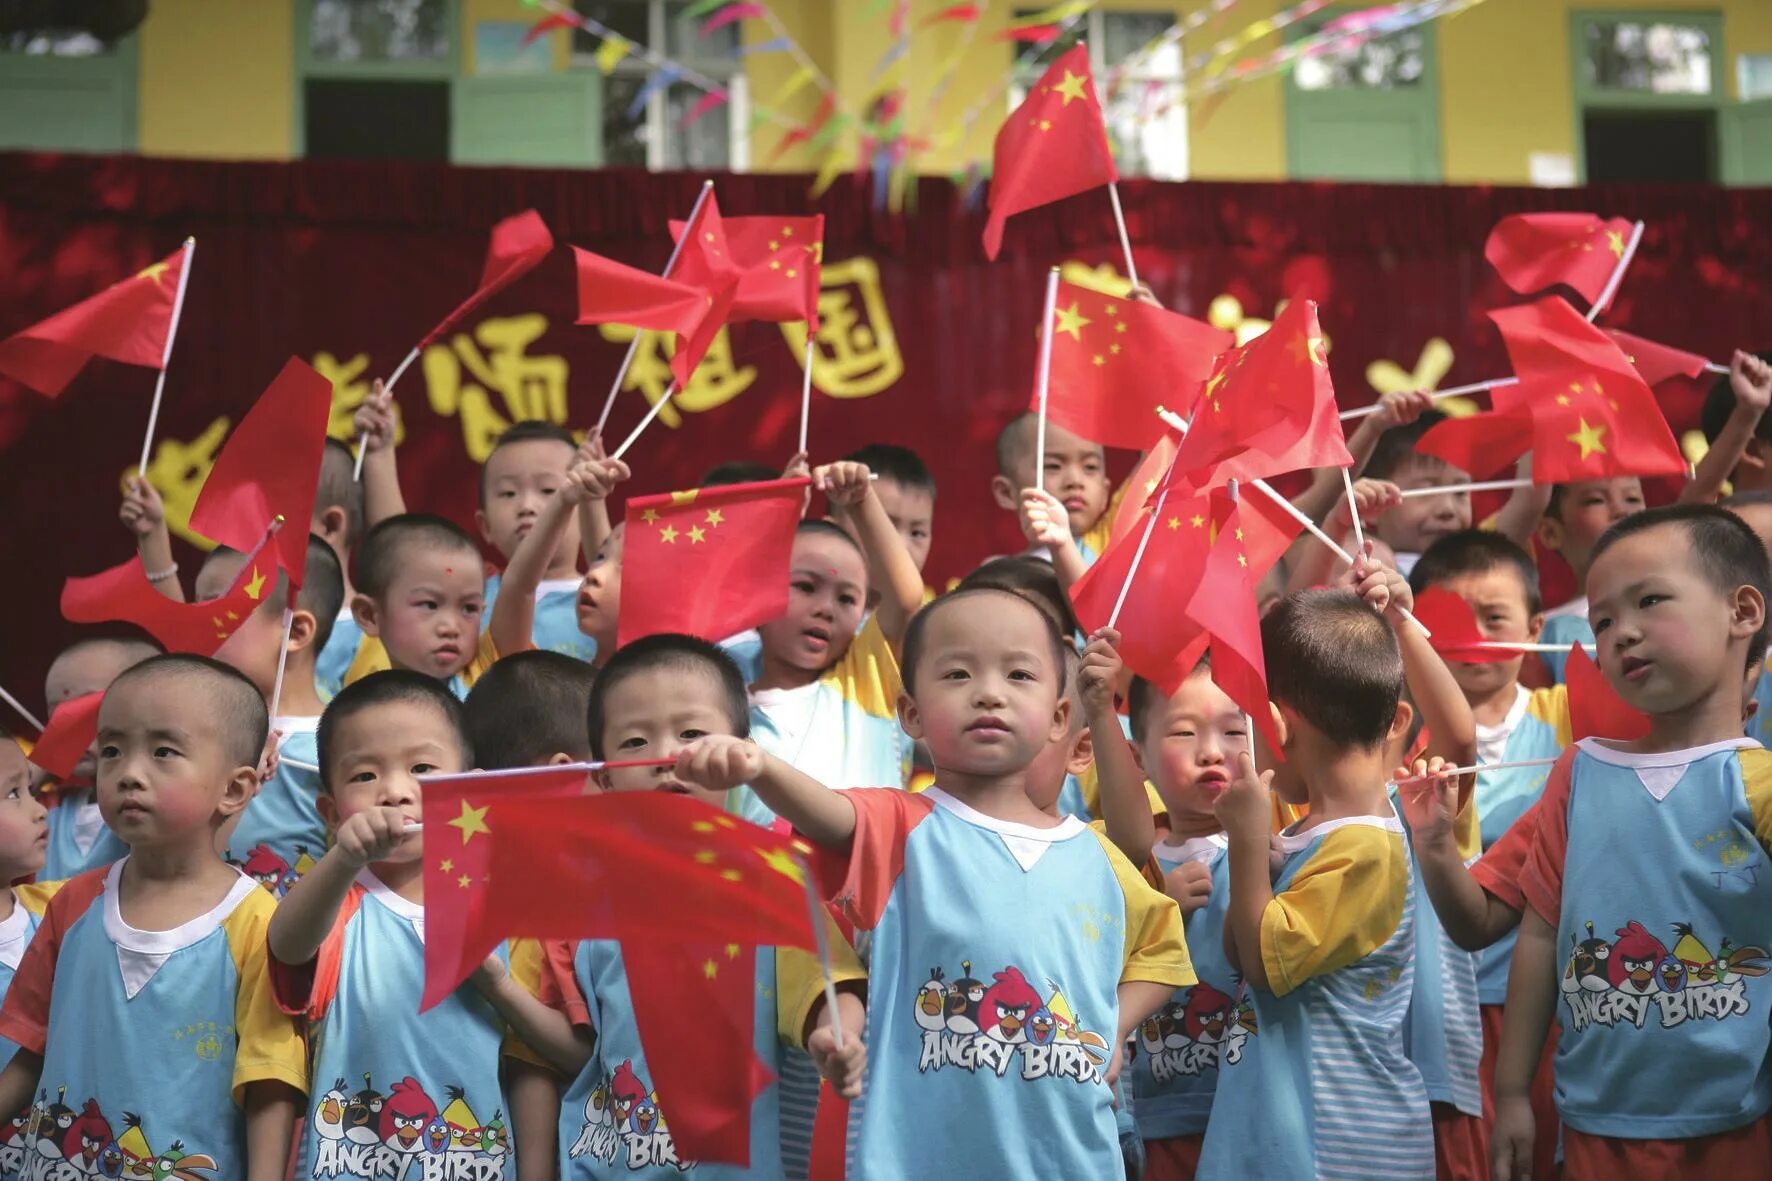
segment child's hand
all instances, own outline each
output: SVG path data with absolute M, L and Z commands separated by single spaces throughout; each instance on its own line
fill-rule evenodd
M 1369 416 L 1375 428 L 1381 431 L 1417 421 L 1424 412 L 1432 408 L 1435 400 L 1432 392 L 1425 390 L 1397 391 L 1383 395 L 1378 402 L 1379 409 Z
M 1412 592 L 1408 583 L 1395 568 L 1387 565 L 1374 555 L 1372 544 L 1368 540 L 1365 552 L 1356 556 L 1353 572 L 1357 581 L 1354 589 L 1367 603 L 1382 614 L 1389 612 L 1393 620 L 1400 619 L 1403 612 L 1411 611 L 1413 606 Z
M 587 432 L 575 453 L 574 464 L 590 461 L 600 461 L 608 459 L 600 428 L 592 427 Z
M 1052 494 L 1042 489 L 1026 488 L 1021 491 L 1021 508 L 1019 522 L 1023 532 L 1031 544 L 1056 548 L 1071 544 L 1072 537 L 1068 514 L 1063 504 Z
M 617 484 L 630 478 L 631 470 L 624 461 L 617 459 L 588 459 L 574 464 L 559 492 L 567 504 L 576 506 L 591 501 L 605 500 Z
M 470 977 L 471 982 L 483 995 L 490 996 L 497 991 L 508 974 L 506 966 L 496 953 L 488 955 Z
M 1732 358 L 1730 369 L 1731 387 L 1738 406 L 1752 409 L 1763 414 L 1772 402 L 1772 367 L 1754 355 L 1742 350 L 1736 350 Z
M 421 853 L 416 846 L 407 854 L 397 858 L 392 855 L 409 839 L 404 831 L 408 819 L 396 807 L 371 808 L 353 815 L 340 824 L 335 835 L 335 849 L 349 863 L 359 868 L 370 863 L 385 861 L 409 861 L 417 858 Z
M 1165 892 L 1177 902 L 1184 916 L 1199 910 L 1208 904 L 1211 894 L 1211 872 L 1204 863 L 1196 860 L 1188 860 L 1165 873 Z
M 723 791 L 748 783 L 763 773 L 766 758 L 761 748 L 753 741 L 725 735 L 709 735 L 692 743 L 679 754 L 675 768 L 678 777 L 706 790 Z
M 269 733 L 265 749 L 262 756 L 259 774 L 260 784 L 268 783 L 276 774 L 280 764 L 280 744 L 283 732 L 273 728 Z
M 1432 848 L 1451 839 L 1458 811 L 1458 781 L 1443 772 L 1450 769 L 1442 757 L 1436 756 L 1430 760 L 1417 759 L 1411 767 L 1398 767 L 1391 777 L 1398 785 L 1398 795 L 1415 844 L 1422 848 Z
M 867 1055 L 865 1042 L 851 1032 L 846 1035 L 842 1049 L 836 1048 L 834 1035 L 828 1024 L 819 1024 L 809 1036 L 806 1048 L 822 1078 L 830 1082 L 842 1098 L 852 1101 L 861 1097 Z
M 1138 302 L 1161 308 L 1162 304 L 1155 295 L 1153 290 L 1146 284 L 1141 281 L 1132 284 L 1129 294 L 1130 298 Z
M 851 461 L 843 461 L 820 466 L 812 472 L 813 486 L 824 492 L 833 506 L 847 507 L 859 504 L 865 499 L 871 487 L 871 473 L 865 464 Z
M 1236 776 L 1214 801 L 1214 814 L 1228 835 L 1266 835 L 1272 824 L 1271 783 L 1275 773 L 1272 769 L 1256 775 L 1253 760 L 1247 750 L 1236 753 Z
M 353 429 L 358 436 L 365 439 L 365 450 L 369 452 L 380 451 L 392 446 L 395 432 L 395 420 L 391 395 L 386 389 L 382 380 L 378 378 L 374 382 L 370 393 L 360 405 L 353 418 Z
M 1495 1181 L 1530 1181 L 1532 1168 L 1535 1125 L 1530 1100 L 1524 1096 L 1498 1096 L 1495 1105 L 1496 1116 L 1492 1137 L 1492 1176 Z
M 1385 510 L 1402 502 L 1401 491 L 1397 485 L 1388 481 L 1362 478 L 1353 482 L 1354 498 L 1359 508 L 1362 522 L 1369 522 Z M 1338 498 L 1325 523 L 1325 530 L 1333 536 L 1340 536 L 1352 528 L 1352 520 L 1347 499 L 1345 495 Z
M 130 479 L 124 493 L 119 515 L 120 522 L 139 539 L 147 537 L 164 527 L 165 519 L 163 500 L 146 478 L 138 474 Z
M 1114 709 L 1115 693 L 1124 666 L 1117 650 L 1121 637 L 1115 628 L 1105 627 L 1093 632 L 1083 653 L 1078 675 L 1079 687 L 1086 712 L 1093 718 L 1111 715 Z

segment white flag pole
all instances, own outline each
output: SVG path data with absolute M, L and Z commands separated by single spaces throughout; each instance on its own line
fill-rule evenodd
M 813 375 L 813 359 L 815 342 L 811 322 L 808 320 L 803 362 L 803 374 L 799 436 L 797 453 L 808 453 L 809 421 Z
M 1036 444 L 1033 457 L 1034 473 L 1032 487 L 1044 491 L 1044 459 L 1046 438 L 1053 328 L 1060 271 L 1058 267 L 1052 267 L 1049 272 L 1042 323 L 1041 348 L 1038 363 L 1038 414 L 1036 432 Z
M 1638 220 L 1634 225 L 1632 233 L 1627 245 L 1598 299 L 1590 306 L 1586 317 L 1589 322 L 1595 321 L 1600 314 L 1609 307 L 1639 246 L 1646 224 Z
M 1113 213 L 1126 265 L 1128 278 L 1133 285 L 1137 285 L 1139 280 L 1116 182 L 1109 182 L 1108 187 Z
M 1458 396 L 1464 396 L 1516 384 L 1518 380 L 1515 376 L 1464 385 L 1443 390 L 1430 391 L 1434 400 Z M 1375 402 L 1368 405 L 1339 413 L 1339 418 L 1344 421 L 1352 420 L 1366 417 L 1378 412 L 1381 403 Z
M 194 237 L 187 237 L 183 245 L 183 256 L 160 367 L 157 377 L 138 468 L 139 472 L 145 479 L 149 461 L 166 379 L 166 372 L 180 320 L 194 253 Z
M 658 415 L 671 400 L 678 388 L 677 382 L 673 381 L 666 389 L 663 394 L 649 409 L 647 413 L 633 429 L 631 433 L 609 457 L 612 460 L 620 460 L 636 441 L 644 430 Z
M 41 734 L 45 728 L 44 724 L 28 711 L 26 707 L 0 685 L 0 700 L 9 706 L 21 717 L 30 724 Z

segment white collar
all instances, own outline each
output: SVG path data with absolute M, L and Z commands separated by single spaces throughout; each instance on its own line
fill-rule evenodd
M 16 970 L 31 936 L 31 916 L 22 900 L 17 897 L 17 892 L 13 891 L 14 904 L 12 912 L 6 919 L 0 921 L 0 964 L 9 969 Z
M 1642 786 L 1658 802 L 1664 800 L 1681 780 L 1691 765 L 1712 754 L 1730 750 L 1760 749 L 1758 741 L 1742 736 L 1696 747 L 1663 752 L 1638 752 L 1619 749 L 1613 740 L 1594 737 L 1586 738 L 1575 744 L 1585 753 L 1597 761 L 1610 765 L 1633 770 Z
M 1371 827 L 1402 836 L 1403 826 L 1394 812 L 1388 817 L 1372 815 L 1352 816 L 1328 821 L 1300 832 L 1286 831 L 1274 838 L 1274 846 L 1287 855 L 1302 851 L 1317 839 L 1342 828 L 1351 827 Z
M 1518 726 L 1524 718 L 1530 703 L 1531 693 L 1524 685 L 1516 684 L 1516 697 L 1501 722 L 1492 726 L 1486 726 L 1481 723 L 1475 723 L 1478 734 L 1484 736 L 1493 736 L 1501 734 L 1511 734 Z
M 1221 832 L 1186 839 L 1179 844 L 1173 843 L 1172 837 L 1166 838 L 1152 847 L 1151 854 L 1166 863 L 1183 863 L 1191 861 L 1210 861 L 1220 852 L 1228 848 L 1228 836 Z
M 1546 619 L 1566 617 L 1579 617 L 1585 620 L 1589 605 L 1587 596 L 1584 594 L 1556 607 L 1545 610 L 1543 614 Z
M 1075 816 L 1066 816 L 1059 824 L 1048 827 L 1037 827 L 990 817 L 933 785 L 923 793 L 934 805 L 966 823 L 995 833 L 1024 872 L 1031 871 L 1043 856 L 1055 845 L 1089 831 L 1087 826 Z
M 166 931 L 144 931 L 132 927 L 123 919 L 120 909 L 120 877 L 128 856 L 110 866 L 106 875 L 102 901 L 104 931 L 116 948 L 120 974 L 127 998 L 133 998 L 153 977 L 164 963 L 176 952 L 199 942 L 213 933 L 246 898 L 261 888 L 257 882 L 236 870 L 237 880 L 219 903 L 209 911 Z
M 538 602 L 545 597 L 552 595 L 567 593 L 576 594 L 582 580 L 578 578 L 569 579 L 544 579 L 538 582 L 535 597 Z
M 368 894 L 397 917 L 410 923 L 422 943 L 424 937 L 425 910 L 422 903 L 413 902 L 396 893 L 378 878 L 366 865 L 358 874 L 356 880 Z
M 320 720 L 318 715 L 308 716 L 280 715 L 270 720 L 270 729 L 281 733 L 285 739 L 297 733 L 315 734 Z

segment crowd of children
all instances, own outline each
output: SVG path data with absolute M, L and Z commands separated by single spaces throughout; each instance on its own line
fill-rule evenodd
M 1350 569 L 1305 535 L 1263 582 L 1261 633 L 1272 719 L 1245 715 L 1202 660 L 1166 687 L 1129 672 L 1113 627 L 1081 635 L 1066 592 L 1103 551 L 1118 502 L 1102 446 L 1023 415 L 1002 429 L 990 488 L 946 495 L 1014 513 L 1029 549 L 989 560 L 941 597 L 924 590 L 937 488 L 915 453 L 882 443 L 820 467 L 792 460 L 818 497 L 793 537 L 785 613 L 737 636 L 651 635 L 617 647 L 625 525 L 607 507 L 630 472 L 599 444 L 536 422 L 510 427 L 481 469 L 476 530 L 405 507 L 388 394 L 378 387 L 356 414 L 366 460 L 327 443 L 299 593 L 284 578 L 214 656 L 166 655 L 134 635 L 94 629 L 55 658 L 44 689 L 50 706 L 102 691 L 93 748 L 60 783 L 31 769 L 18 742 L 0 742 L 0 975 L 0 1179 L 453 1179 L 831 1175 L 815 1136 L 822 1105 L 849 1101 L 839 1156 L 853 1178 L 1671 1178 L 1772 1175 L 1772 758 L 1761 749 L 1772 511 L 1772 365 L 1740 353 L 1704 411 L 1712 449 L 1675 505 L 1650 508 L 1635 476 L 1523 488 L 1478 528 L 1464 474 L 1414 446 L 1439 415 L 1425 393 L 1391 394 L 1348 440 L 1358 484 L 1321 471 L 1295 503 L 1339 540 L 1363 517 L 1367 541 Z M 604 760 L 670 762 L 595 771 L 585 791 L 677 793 L 798 834 L 846 866 L 828 897 L 826 961 L 798 949 L 758 949 L 754 1049 L 777 1077 L 749 1105 L 750 1165 L 684 1160 L 670 1140 L 671 1098 L 652 1087 L 620 942 L 510 940 L 443 1003 L 419 1012 L 425 969 L 424 776 Z M 1418 594 L 1462 599 L 1489 642 L 1589 644 L 1608 684 L 1648 721 L 1640 739 L 1575 739 L 1559 653 L 1447 663 L 1412 620 Z M 136 478 L 120 511 L 156 588 L 183 598 L 159 495 Z M 1577 597 L 1546 610 L 1532 544 L 1569 565 Z M 220 547 L 196 571 L 196 599 L 223 595 L 246 557 Z M 747 460 L 708 473 L 706 485 L 776 476 Z

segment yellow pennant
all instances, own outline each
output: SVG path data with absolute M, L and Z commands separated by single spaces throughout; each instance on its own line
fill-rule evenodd
M 817 199 L 825 193 L 839 176 L 845 171 L 845 160 L 842 147 L 837 146 L 828 151 L 820 163 L 817 175 L 810 194 L 813 199 Z
M 604 39 L 596 51 L 595 59 L 600 72 L 608 76 L 613 70 L 632 50 L 632 44 L 619 36 L 611 36 Z
M 780 89 L 770 101 L 769 106 L 777 108 L 814 80 L 816 74 L 810 66 L 797 70 Z

